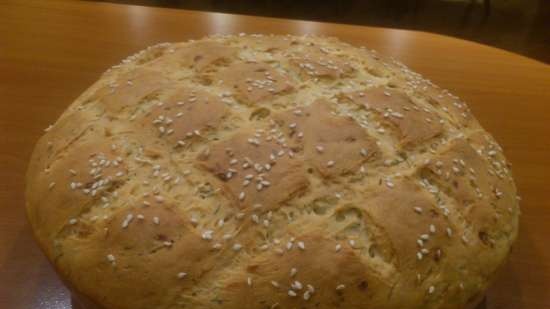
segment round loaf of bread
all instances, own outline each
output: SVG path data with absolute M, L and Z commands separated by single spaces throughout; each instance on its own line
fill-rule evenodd
M 504 263 L 517 234 L 519 210 L 514 182 L 500 146 L 477 122 L 464 102 L 392 59 L 384 59 L 372 50 L 354 47 L 331 38 L 316 37 L 243 35 L 210 37 L 195 41 L 153 46 L 130 57 L 109 70 L 62 114 L 36 145 L 27 175 L 27 213 L 38 242 L 72 291 L 94 307 L 109 309 L 228 309 L 299 308 L 454 309 L 471 308 L 478 303 L 498 268 Z

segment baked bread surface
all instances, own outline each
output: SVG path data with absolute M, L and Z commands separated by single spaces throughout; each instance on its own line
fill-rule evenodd
M 354 47 L 333 38 L 285 36 L 238 35 L 209 37 L 196 41 L 153 46 L 130 57 L 109 70 L 62 114 L 37 143 L 27 172 L 27 216 L 43 250 L 72 290 L 103 309 L 215 308 L 234 309 L 263 308 L 366 308 L 389 309 L 470 308 L 478 302 L 499 267 L 504 263 L 517 234 L 519 210 L 514 182 L 500 146 L 479 124 L 463 101 L 400 64 L 365 48 Z

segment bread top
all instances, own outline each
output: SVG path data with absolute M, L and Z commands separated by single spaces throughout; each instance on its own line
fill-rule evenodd
M 130 57 L 108 71 L 64 112 L 39 141 L 33 154 L 27 177 L 27 212 L 38 241 L 63 278 L 79 293 L 106 309 L 199 308 L 241 309 L 246 308 L 466 308 L 475 304 L 506 257 L 516 237 L 519 211 L 514 182 L 501 148 L 478 123 L 463 101 L 400 64 L 365 48 L 357 48 L 332 38 L 285 36 L 240 35 L 209 37 L 196 41 L 153 46 Z

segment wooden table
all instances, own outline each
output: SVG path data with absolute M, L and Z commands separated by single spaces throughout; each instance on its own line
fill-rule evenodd
M 509 264 L 489 293 L 483 308 L 550 309 L 550 200 L 546 194 L 550 189 L 547 182 L 550 174 L 550 66 L 514 54 L 469 42 L 427 33 L 388 29 L 198 12 L 88 2 L 4 1 L 0 5 L 0 179 L 0 308 L 12 309 L 31 308 L 55 309 L 71 307 L 68 292 L 63 288 L 34 242 L 24 216 L 24 173 L 34 144 L 47 125 L 55 120 L 70 102 L 74 99 L 106 69 L 126 56 L 152 44 L 165 41 L 180 41 L 217 33 L 269 33 L 318 34 L 336 36 L 350 43 L 367 46 L 393 56 L 466 100 L 485 128 L 492 132 L 504 148 L 508 158 L 514 165 L 515 178 L 523 199 L 520 237 Z

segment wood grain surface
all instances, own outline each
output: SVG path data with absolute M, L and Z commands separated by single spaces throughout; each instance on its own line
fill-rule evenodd
M 546 194 L 550 189 L 547 180 L 550 175 L 550 66 L 504 51 L 469 42 L 432 34 L 399 30 L 199 12 L 86 2 L 28 1 L 0 1 L 0 308 L 13 309 L 32 308 L 49 309 L 70 308 L 70 297 L 33 241 L 24 213 L 24 191 L 26 166 L 36 140 L 67 106 L 105 70 L 126 56 L 155 43 L 192 39 L 215 33 L 283 33 L 331 35 L 356 45 L 364 45 L 396 58 L 464 99 L 485 128 L 500 142 L 513 166 L 516 182 L 523 198 L 520 236 L 509 262 L 489 292 L 482 308 L 495 309 L 550 309 L 550 201 Z

